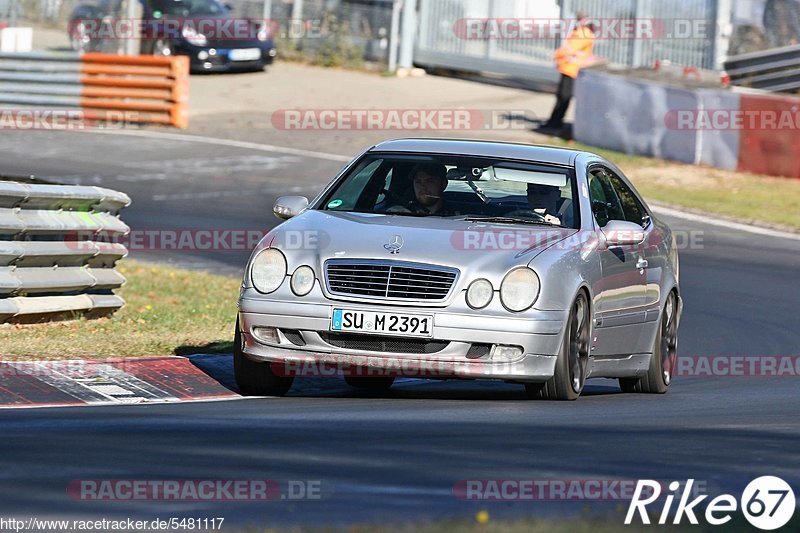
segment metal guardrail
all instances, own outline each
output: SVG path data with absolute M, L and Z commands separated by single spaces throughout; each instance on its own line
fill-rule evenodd
M 732 85 L 765 90 L 773 92 L 795 92 L 800 90 L 800 44 L 762 51 L 749 53 L 731 57 L 725 62 L 724 67 Z
M 124 305 L 124 300 L 112 292 L 125 283 L 125 278 L 114 268 L 117 261 L 128 254 L 125 246 L 114 241 L 130 230 L 118 217 L 119 211 L 130 204 L 130 198 L 123 193 L 98 187 L 39 184 L 24 180 L 6 181 L 0 176 L 0 322 L 31 322 L 82 314 L 90 318 L 110 314 Z M 101 236 L 106 240 L 88 239 Z
M 124 56 L 94 53 L 32 53 L 0 53 L 0 103 L 27 106 L 42 106 L 80 109 L 85 120 L 109 120 L 170 125 L 184 129 L 187 125 L 187 111 L 189 66 L 188 57 Z

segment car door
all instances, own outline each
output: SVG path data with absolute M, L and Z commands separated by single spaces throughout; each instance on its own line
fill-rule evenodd
M 642 268 L 643 254 L 643 244 L 634 245 L 602 245 L 597 249 L 600 259 L 601 275 L 594 285 L 597 341 L 595 345 L 594 355 L 631 354 L 631 336 L 638 335 L 638 329 L 645 319 L 645 303 L 646 291 L 645 276 Z M 619 185 L 622 181 L 611 170 L 599 165 L 590 168 L 588 173 L 590 201 L 597 229 L 601 231 L 612 220 L 628 221 L 623 204 L 624 190 Z
M 641 246 L 641 254 L 637 262 L 641 274 L 644 269 L 645 298 L 644 304 L 648 311 L 658 307 L 661 295 L 660 290 L 662 273 L 665 259 L 666 237 L 662 231 L 653 224 L 651 215 L 643 203 L 625 181 L 615 174 L 611 172 L 610 181 L 620 199 L 625 220 L 642 226 L 645 238 Z

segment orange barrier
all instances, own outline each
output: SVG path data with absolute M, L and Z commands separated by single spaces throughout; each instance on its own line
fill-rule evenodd
M 751 127 L 747 120 L 741 132 L 738 166 L 737 170 L 767 175 L 800 178 L 800 160 L 797 156 L 800 151 L 800 135 L 798 131 L 797 119 L 800 100 L 796 98 L 765 95 L 757 95 L 742 93 L 741 98 L 741 110 L 745 116 L 757 115 L 759 119 L 757 127 Z
M 81 56 L 82 87 L 80 104 L 83 109 L 100 110 L 118 110 L 131 111 L 130 116 L 135 117 L 138 112 L 142 113 L 142 122 L 150 122 L 157 118 L 156 122 L 182 128 L 188 127 L 188 115 L 187 110 L 189 79 L 189 58 L 180 56 L 161 57 L 157 56 L 124 56 L 95 53 L 86 53 Z
M 189 57 L 128 56 L 93 53 L 86 54 L 50 52 L 7 53 L 0 51 L 0 77 L 4 80 L 0 87 L 0 104 L 53 108 L 80 109 L 88 120 L 119 120 L 121 114 L 127 122 L 154 123 L 184 128 L 188 125 Z

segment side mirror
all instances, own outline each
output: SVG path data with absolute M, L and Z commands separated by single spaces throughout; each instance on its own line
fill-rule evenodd
M 234 6 L 230 3 L 225 3 L 224 6 L 228 11 L 229 12 L 235 11 L 234 10 Z
M 601 230 L 605 236 L 608 246 L 618 246 L 637 245 L 644 241 L 645 235 L 644 229 L 641 226 L 631 222 L 625 221 L 612 220 Z
M 276 217 L 285 220 L 294 217 L 308 207 L 309 203 L 308 198 L 301 196 L 284 196 L 279 198 L 274 202 L 273 212 Z

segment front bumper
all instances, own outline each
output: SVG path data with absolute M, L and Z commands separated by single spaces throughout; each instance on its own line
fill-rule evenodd
M 176 54 L 187 55 L 190 59 L 190 71 L 195 72 L 224 72 L 257 70 L 272 63 L 277 54 L 275 47 L 269 42 L 250 46 L 246 48 L 259 48 L 261 52 L 261 57 L 255 60 L 247 61 L 234 61 L 229 58 L 230 49 L 210 46 L 197 46 L 184 42 L 178 42 L 173 45 Z
M 242 332 L 242 351 L 250 360 L 284 365 L 273 369 L 291 375 L 329 375 L 333 373 L 360 375 L 388 375 L 435 378 L 495 379 L 519 382 L 542 382 L 553 376 L 564 328 L 566 312 L 552 311 L 528 311 L 524 318 L 440 309 L 379 306 L 346 302 L 306 303 L 268 299 L 264 297 L 242 297 L 239 302 L 239 319 Z M 339 335 L 334 342 L 329 330 L 333 308 L 405 313 L 430 314 L 434 315 L 433 338 L 424 341 L 379 335 L 358 334 L 356 343 L 350 334 Z M 278 328 L 278 341 L 265 341 L 254 334 L 254 328 Z M 496 345 L 518 348 L 518 354 L 499 354 Z M 405 345 L 414 348 L 403 351 Z

